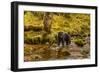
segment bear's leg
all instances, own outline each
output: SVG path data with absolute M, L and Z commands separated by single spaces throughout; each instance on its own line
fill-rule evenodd
M 64 46 L 64 39 L 61 40 L 62 46 L 63 48 Z
M 60 38 L 58 38 L 58 43 L 57 41 L 58 45 L 59 47 L 60 45 L 60 41 L 61 43 Z
M 67 39 L 66 41 L 66 46 L 67 46 L 69 42 L 68 41 Z

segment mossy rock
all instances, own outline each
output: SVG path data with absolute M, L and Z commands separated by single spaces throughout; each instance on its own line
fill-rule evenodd
M 32 53 L 32 48 L 24 47 L 24 55 L 26 56 L 27 55 L 31 55 Z
M 32 57 L 30 56 L 24 56 L 24 62 L 27 62 L 32 61 Z
M 24 43 L 31 44 L 40 44 L 42 40 L 42 36 L 40 35 L 36 35 L 38 36 L 32 36 L 34 37 L 28 36 L 27 35 L 24 39 Z
M 32 61 L 41 61 L 43 57 L 41 55 L 37 54 L 33 54 L 32 56 L 31 54 Z

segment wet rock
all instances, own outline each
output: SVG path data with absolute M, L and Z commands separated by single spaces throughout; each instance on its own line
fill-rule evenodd
M 25 56 L 24 58 L 24 62 L 32 61 L 32 57 L 30 56 Z
M 31 55 L 32 61 L 40 61 L 42 58 L 42 56 L 37 54 L 33 54 L 35 55 Z

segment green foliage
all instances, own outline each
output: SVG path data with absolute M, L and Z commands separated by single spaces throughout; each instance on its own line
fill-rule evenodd
M 45 44 L 47 43 L 52 44 L 56 42 L 55 34 L 46 34 L 48 33 L 44 34 L 42 38 L 42 42 L 40 43 Z
M 58 32 L 60 31 L 65 32 L 71 35 L 71 37 L 76 36 L 77 38 L 76 37 L 75 43 L 80 46 L 84 45 L 83 37 L 91 36 L 90 35 L 90 14 L 76 13 L 57 13 L 55 12 L 49 13 L 48 23 L 50 22 L 50 24 L 47 24 L 51 27 L 46 27 L 45 29 L 48 28 L 46 29 L 50 29 L 50 33 L 47 33 L 44 29 L 44 17 L 45 12 L 39 12 L 25 11 L 24 16 L 24 25 L 25 23 L 24 27 L 25 35 L 24 34 L 25 42 L 25 43 L 34 44 L 44 44 L 42 43 L 46 44 L 48 42 L 50 44 L 58 42 L 56 41 L 57 39 L 56 37 Z M 77 39 L 78 38 L 82 38 L 82 39 Z
M 76 45 L 77 45 L 81 47 L 85 45 L 86 44 L 84 40 L 79 38 L 76 38 L 74 41 Z
M 37 14 L 37 12 L 25 11 L 24 16 L 24 24 L 25 26 L 29 25 L 33 25 L 31 26 L 36 25 L 41 26 L 42 22 L 42 18 L 40 21 L 40 16 L 35 15 Z M 39 13 L 39 12 L 38 11 L 38 13 Z M 41 14 L 41 13 L 40 12 L 40 14 Z

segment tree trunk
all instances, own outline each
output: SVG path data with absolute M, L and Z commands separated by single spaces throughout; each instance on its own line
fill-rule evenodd
M 43 19 L 44 31 L 46 31 L 48 33 L 52 32 L 51 31 L 51 23 L 52 25 L 51 21 L 52 15 L 50 13 L 46 12 L 45 14 L 44 12 L 44 21 Z

